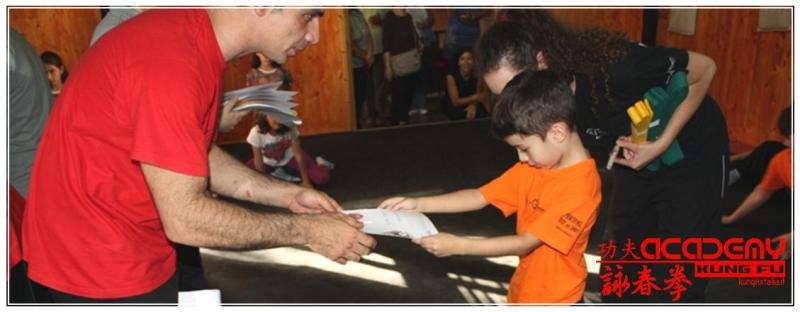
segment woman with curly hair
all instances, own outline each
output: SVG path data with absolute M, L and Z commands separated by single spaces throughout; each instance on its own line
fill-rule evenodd
M 705 55 L 687 50 L 647 46 L 626 40 L 624 34 L 597 29 L 570 29 L 559 23 L 544 10 L 512 10 L 500 11 L 497 22 L 483 35 L 476 48 L 477 65 L 491 91 L 498 94 L 515 75 L 526 69 L 552 70 L 573 89 L 576 102 L 576 125 L 584 144 L 601 164 L 606 157 L 614 157 L 612 195 L 605 197 L 612 202 L 610 216 L 614 243 L 623 246 L 630 239 L 636 246 L 647 237 L 678 238 L 714 236 L 718 230 L 728 159 L 728 142 L 726 122 L 716 102 L 705 94 L 717 70 L 714 61 Z M 667 123 L 657 140 L 636 144 L 631 143 L 631 121 L 625 111 L 657 87 L 666 88 L 674 74 L 684 71 L 689 94 L 676 107 L 670 118 L 661 118 L 658 122 Z M 684 272 L 692 283 L 680 297 L 681 302 L 704 301 L 705 279 L 694 279 L 692 265 L 685 265 Z M 669 165 L 662 163 L 658 169 L 646 168 L 654 160 L 658 161 L 675 139 L 678 143 L 684 158 Z M 673 296 L 667 291 L 659 291 L 650 296 L 619 297 L 606 295 L 605 300 L 672 302 Z M 669 278 L 670 265 L 651 265 L 653 277 L 660 281 Z M 642 267 L 636 265 L 624 265 L 623 270 L 633 281 Z M 616 144 L 622 148 L 622 155 L 610 154 Z

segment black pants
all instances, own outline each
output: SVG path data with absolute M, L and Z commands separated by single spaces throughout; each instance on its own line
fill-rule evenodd
M 405 123 L 408 122 L 408 113 L 412 103 L 417 74 L 416 73 L 401 77 L 394 77 L 390 83 L 391 99 L 391 119 L 394 124 L 401 122 Z
M 27 276 L 22 279 L 16 279 L 22 283 L 32 284 L 32 292 L 37 303 L 177 303 L 177 291 L 188 291 L 205 289 L 204 273 L 199 248 L 175 243 L 177 259 L 176 273 L 166 282 L 157 289 L 142 295 L 130 297 L 110 299 L 99 299 L 76 296 L 58 291 L 32 281 L 28 281 Z M 20 291 L 22 300 L 24 299 L 24 284 L 18 284 L 22 286 L 14 287 Z M 24 274 L 28 273 L 22 268 Z M 15 266 L 16 270 L 20 265 Z
M 188 291 L 205 289 L 205 283 L 204 272 L 201 258 L 198 247 L 184 245 L 175 243 L 174 245 L 177 253 L 177 265 L 179 288 L 180 291 Z
M 694 122 L 698 142 L 685 141 L 685 159 L 670 167 L 664 167 L 654 173 L 647 173 L 645 168 L 640 172 L 621 166 L 615 166 L 613 170 L 613 191 L 610 197 L 613 240 L 617 247 L 617 259 L 622 256 L 620 250 L 629 239 L 638 247 L 644 238 L 662 238 L 719 237 L 722 200 L 727 188 L 728 163 L 729 159 L 727 129 L 724 118 L 716 105 L 706 106 L 697 111 L 706 117 Z M 604 302 L 672 302 L 673 296 L 667 291 L 653 291 L 652 296 L 630 295 L 634 288 L 632 283 L 639 279 L 638 272 L 642 270 L 642 264 L 624 264 L 622 270 L 630 280 L 631 287 L 621 299 L 614 295 L 602 297 Z M 678 302 L 704 302 L 707 279 L 694 277 L 694 265 L 684 264 L 684 272 L 692 284 L 685 285 L 688 289 L 682 293 Z M 670 278 L 669 270 L 676 264 L 648 264 L 658 285 L 664 286 L 664 279 Z M 672 244 L 676 249 L 669 252 L 681 254 L 680 245 Z M 608 272 L 601 266 L 601 275 Z M 640 254 L 638 248 L 635 253 Z
M 741 160 L 732 163 L 732 168 L 738 171 L 742 180 L 747 180 L 760 181 L 765 173 L 772 158 L 778 153 L 788 147 L 777 141 L 765 141 L 754 149 L 748 156 Z
M 27 303 L 35 303 L 34 294 L 31 282 L 30 281 L 27 276 L 27 265 L 25 261 L 21 261 L 14 266 L 11 270 L 8 282 L 9 288 L 9 303 L 14 303 L 18 304 Z
M 356 124 L 359 128 L 361 127 L 363 105 L 366 98 L 367 93 L 367 89 L 369 86 L 369 82 L 367 81 L 368 73 L 369 68 L 365 64 L 363 67 L 357 68 L 353 68 L 353 78 L 355 101 Z
M 37 304 L 38 303 L 134 303 L 152 303 L 177 304 L 178 288 L 178 276 L 177 271 L 169 280 L 156 289 L 150 292 L 141 295 L 123 298 L 105 299 L 100 299 L 77 296 L 55 290 L 32 281 Z

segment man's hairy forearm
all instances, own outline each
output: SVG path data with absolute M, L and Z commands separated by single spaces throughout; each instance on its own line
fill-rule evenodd
M 157 207 L 161 222 L 168 239 L 175 242 L 194 246 L 233 249 L 252 249 L 284 245 L 307 244 L 306 232 L 301 229 L 315 228 L 310 223 L 314 222 L 311 216 L 274 213 L 260 213 L 206 196 L 203 191 L 207 186 L 205 177 L 189 176 L 146 164 L 142 164 L 142 169 Z
M 171 224 L 170 239 L 180 243 L 195 246 L 224 249 L 244 250 L 259 249 L 280 246 L 306 244 L 303 228 L 308 231 L 308 227 L 302 224 L 311 221 L 302 215 L 294 215 L 278 213 L 264 213 L 253 211 L 236 206 L 232 204 L 199 195 L 182 209 L 175 210 L 173 220 L 178 221 Z
M 214 144 L 209 153 L 209 181 L 211 190 L 220 194 L 242 200 L 267 205 L 281 207 L 287 207 L 290 201 L 301 188 L 295 185 L 272 178 L 249 168 L 222 150 Z

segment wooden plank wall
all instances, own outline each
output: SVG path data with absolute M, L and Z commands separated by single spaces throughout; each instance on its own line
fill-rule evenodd
M 589 28 L 594 27 L 619 31 L 626 33 L 629 39 L 639 41 L 642 35 L 642 25 L 643 11 L 640 9 L 548 9 L 558 21 L 571 26 L 581 28 Z
M 791 59 L 792 32 L 757 32 L 758 16 L 758 9 L 698 9 L 695 35 L 691 36 L 681 35 L 667 31 L 670 9 L 659 9 L 657 41 L 659 45 L 684 48 L 706 54 L 715 60 L 718 70 L 709 92 L 717 101 L 726 117 L 731 140 L 737 140 L 754 146 L 768 138 L 775 139 L 779 138 L 775 124 L 780 111 L 791 104 Z
M 68 69 L 73 69 L 83 54 L 88 48 L 94 28 L 101 18 L 99 9 L 31 9 L 9 8 L 8 21 L 10 26 L 24 36 L 38 53 L 48 50 L 58 53 Z
M 347 14 L 345 9 L 326 9 L 324 17 L 320 21 L 320 31 L 321 39 L 318 44 L 308 46 L 294 57 L 290 57 L 285 67 L 291 72 L 294 80 L 292 89 L 300 92 L 295 99 L 298 104 L 297 111 L 304 123 L 300 128 L 303 135 L 350 131 L 355 129 L 355 115 L 350 56 Z M 250 69 L 251 56 L 248 55 L 230 62 L 224 74 L 223 86 L 226 91 L 245 86 L 245 75 Z M 244 142 L 254 122 L 253 116 L 248 116 L 229 133 L 218 135 L 217 143 Z
M 667 32 L 669 9 L 659 9 L 657 44 L 689 49 L 714 57 L 719 68 L 709 93 L 719 102 L 727 119 L 731 139 L 754 145 L 768 138 L 777 138 L 774 124 L 779 111 L 791 104 L 791 32 L 757 32 L 758 9 L 699 9 L 697 18 L 696 33 L 693 37 Z M 288 62 L 287 67 L 295 77 L 294 89 L 300 91 L 298 112 L 306 123 L 301 129 L 304 134 L 350 131 L 354 128 L 353 96 L 350 68 L 346 12 L 342 9 L 328 9 L 321 23 L 321 44 L 311 46 Z M 73 68 L 87 47 L 93 29 L 100 19 L 99 10 L 87 8 L 73 9 L 56 9 L 10 8 L 9 13 L 9 25 L 24 35 L 38 51 L 52 50 L 61 54 L 68 68 Z M 642 13 L 641 9 L 549 9 L 559 20 L 578 27 L 602 27 L 626 32 L 631 39 L 640 40 Z M 243 87 L 250 60 L 248 56 L 230 62 L 222 83 L 225 90 Z M 233 133 L 219 136 L 220 142 L 243 141 L 253 120 L 245 120 Z M 438 27 L 443 28 L 449 13 L 444 9 L 434 9 Z

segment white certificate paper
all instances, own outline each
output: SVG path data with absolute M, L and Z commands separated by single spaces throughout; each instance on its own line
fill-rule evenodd
M 389 236 L 413 239 L 434 235 L 438 233 L 436 228 L 427 216 L 421 213 L 415 212 L 392 211 L 383 209 L 359 209 L 344 211 L 348 214 L 355 213 L 362 215 L 361 221 L 364 225 L 362 231 L 369 234 Z

